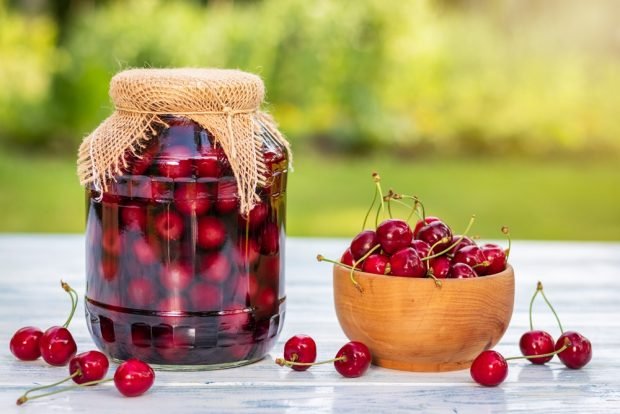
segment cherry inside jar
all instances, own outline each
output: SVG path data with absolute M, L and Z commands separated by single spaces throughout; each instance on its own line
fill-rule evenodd
M 168 127 L 161 127 L 148 141 L 139 157 L 128 156 L 126 166 L 101 196 L 92 186 L 87 189 L 86 263 L 87 269 L 86 313 L 89 329 L 98 347 L 114 359 L 123 360 L 134 357 L 149 363 L 177 369 L 220 368 L 246 364 L 262 358 L 274 344 L 281 329 L 285 310 L 284 275 L 284 235 L 287 158 L 286 149 L 265 130 L 261 134 L 263 142 L 263 156 L 267 169 L 267 186 L 256 189 L 260 200 L 248 214 L 240 214 L 237 183 L 225 153 L 208 132 L 195 123 L 180 117 L 167 117 Z

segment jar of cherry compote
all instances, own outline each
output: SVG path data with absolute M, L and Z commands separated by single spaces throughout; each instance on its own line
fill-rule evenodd
M 116 107 L 115 115 L 131 124 L 129 128 L 117 119 L 111 124 L 123 126 L 112 134 L 97 135 L 98 130 L 109 128 L 110 118 L 86 139 L 81 148 L 80 173 L 87 190 L 86 254 L 87 286 L 85 302 L 88 327 L 98 347 L 116 361 L 134 357 L 163 368 L 178 369 L 211 369 L 238 366 L 259 360 L 270 350 L 282 329 L 285 307 L 284 274 L 284 239 L 286 180 L 289 156 L 287 143 L 266 115 L 239 104 L 233 99 L 221 104 L 214 96 L 234 95 L 237 83 L 260 83 L 260 95 L 252 101 L 262 101 L 262 82 L 255 76 L 236 71 L 200 70 L 151 70 L 138 70 L 144 78 L 133 84 L 136 70 L 122 72 L 113 78 L 110 92 Z M 133 144 L 123 146 L 123 154 L 110 165 L 103 163 L 104 152 L 117 145 L 119 133 Z M 168 94 L 186 93 L 195 99 L 211 99 L 218 102 L 191 102 L 184 107 L 175 102 L 161 106 Z M 128 87 L 152 90 L 153 103 L 140 95 L 137 104 L 128 103 L 118 96 L 126 97 Z M 126 134 L 133 135 L 135 125 L 148 125 L 139 138 L 128 140 Z M 216 85 L 227 75 L 236 81 L 228 90 Z M 198 98 L 193 90 L 186 91 L 187 83 L 193 88 L 201 88 Z M 244 122 L 251 122 L 250 136 L 242 127 Z M 147 114 L 139 123 L 130 123 Z M 249 137 L 250 146 L 243 146 Z

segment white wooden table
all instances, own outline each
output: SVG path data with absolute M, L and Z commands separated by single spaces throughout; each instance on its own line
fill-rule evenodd
M 295 333 L 308 333 L 317 341 L 319 358 L 331 358 L 346 340 L 338 325 L 333 306 L 330 265 L 314 261 L 317 252 L 336 259 L 347 244 L 347 240 L 327 239 L 290 239 L 287 244 L 287 315 L 281 339 L 269 356 L 256 364 L 228 370 L 184 373 L 158 371 L 155 385 L 146 395 L 133 399 L 121 397 L 110 383 L 86 390 L 79 390 L 39 400 L 18 407 L 13 403 L 21 393 L 35 384 L 51 382 L 65 375 L 67 368 L 48 367 L 41 361 L 19 362 L 10 354 L 8 343 L 13 332 L 21 326 L 33 325 L 43 328 L 63 322 L 68 308 L 66 295 L 57 286 L 61 276 L 83 294 L 83 237 L 54 235 L 0 235 L 0 413 L 145 413 L 249 412 L 253 413 L 336 412 L 439 412 L 454 413 L 521 412 L 601 413 L 620 412 L 620 361 L 616 352 L 620 352 L 620 244 L 515 242 L 511 260 L 516 272 L 515 311 L 509 328 L 497 349 L 506 356 L 519 355 L 518 339 L 528 328 L 527 308 L 537 280 L 543 280 L 548 296 L 556 306 L 566 329 L 578 330 L 593 342 L 593 361 L 582 370 L 567 370 L 556 358 L 546 366 L 535 366 L 522 360 L 512 361 L 508 379 L 498 388 L 482 388 L 473 383 L 467 370 L 447 373 L 409 373 L 373 367 L 360 379 L 341 378 L 331 365 L 321 365 L 300 373 L 276 366 L 272 360 L 281 353 L 284 341 Z M 95 347 L 86 329 L 81 302 L 77 317 L 71 327 L 81 352 Z M 537 307 L 536 327 L 548 330 L 557 338 L 558 332 L 554 320 L 541 301 Z

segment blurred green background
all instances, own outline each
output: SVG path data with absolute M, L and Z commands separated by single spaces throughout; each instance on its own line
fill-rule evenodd
M 111 75 L 124 68 L 187 66 L 234 67 L 257 73 L 266 81 L 268 106 L 293 144 L 297 164 L 289 182 L 288 234 L 299 236 L 352 236 L 359 229 L 373 190 L 370 172 L 380 171 L 385 187 L 420 196 L 430 214 L 441 216 L 458 231 L 474 212 L 478 218 L 474 232 L 488 238 L 499 238 L 501 225 L 509 225 L 515 238 L 534 239 L 620 240 L 620 2 L 567 0 L 433 0 L 370 0 L 353 2 L 321 0 L 172 1 L 0 0 L 0 232 L 81 232 L 84 226 L 83 195 L 75 173 L 75 156 L 80 140 L 112 111 L 106 91 Z

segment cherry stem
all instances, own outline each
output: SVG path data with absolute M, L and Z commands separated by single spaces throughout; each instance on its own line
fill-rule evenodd
M 442 281 L 437 278 L 431 271 L 430 273 L 429 271 L 428 276 L 434 280 L 436 286 L 440 288 L 441 286 L 442 288 Z
M 356 281 L 354 276 L 354 272 L 360 263 L 361 263 L 382 245 L 378 244 L 373 247 L 365 254 L 359 259 L 356 261 L 354 261 L 353 266 L 350 270 L 350 278 L 353 283 L 357 289 L 361 292 L 364 292 L 360 284 Z
M 379 206 L 376 213 L 375 220 L 375 228 L 378 227 L 379 216 L 381 212 L 385 217 L 385 206 L 383 192 L 381 186 L 381 178 L 378 173 L 374 172 L 372 176 L 375 183 L 379 198 L 380 202 Z
M 396 194 L 390 199 L 390 202 L 394 202 L 399 204 L 405 207 L 410 210 L 411 210 L 406 220 L 404 220 L 408 223 L 413 215 L 416 211 L 416 204 L 415 200 L 413 206 L 411 206 L 402 201 L 398 198 L 393 197 L 396 196 L 401 197 L 400 195 Z
M 78 302 L 79 297 L 77 292 L 67 283 L 61 280 L 61 286 L 69 295 L 71 299 L 71 311 L 66 321 L 62 326 L 67 329 L 74 315 L 77 308 Z
M 546 358 L 544 357 L 546 357 L 555 355 L 560 353 L 567 349 L 567 348 L 571 346 L 571 341 L 567 338 L 566 337 L 563 346 L 559 349 L 549 353 L 544 354 L 532 355 L 524 355 L 505 358 L 506 361 L 510 360 L 521 359 Z
M 393 217 L 391 206 L 391 201 L 394 195 L 394 193 L 391 189 L 387 192 L 389 193 L 384 197 L 384 201 L 387 202 L 387 203 L 388 214 L 391 220 Z
M 421 259 L 422 261 L 429 260 L 442 255 L 446 253 L 459 244 L 464 238 L 467 234 L 471 228 L 475 220 L 476 215 L 472 215 L 467 226 L 465 230 L 462 234 L 457 240 L 442 251 L 438 253 L 431 255 L 426 256 L 426 257 Z M 438 244 L 444 242 L 446 238 L 443 238 L 434 244 L 429 251 L 429 254 L 433 249 Z
M 533 324 L 532 313 L 533 305 L 534 301 L 542 287 L 542 285 L 540 281 L 539 280 L 537 287 L 537 288 L 530 301 L 529 310 L 529 321 L 530 329 L 532 332 L 533 328 Z
M 18 401 L 23 400 L 23 403 L 24 402 L 29 399 L 28 394 L 32 393 L 32 392 L 57 386 L 66 382 L 70 380 L 76 376 L 81 375 L 81 370 L 77 369 L 74 373 L 67 377 L 61 380 L 54 383 L 40 386 L 32 388 L 26 391 L 18 400 Z
M 417 196 L 403 195 L 402 194 L 402 198 L 405 198 L 410 199 L 414 201 L 414 208 L 416 213 L 421 220 L 424 221 L 426 217 L 424 205 L 421 201 Z M 420 207 L 421 215 L 418 211 L 418 205 Z
M 376 186 L 373 198 L 370 206 L 365 215 L 362 227 L 362 231 L 366 228 L 366 224 L 370 214 L 375 204 L 376 200 L 378 196 L 378 190 Z M 374 175 L 373 173 L 373 177 L 374 179 Z
M 564 331 L 560 319 L 551 303 L 550 302 L 547 298 L 544 292 L 542 283 L 539 281 L 537 285 L 537 291 L 541 291 L 540 292 L 543 298 L 549 307 L 557 321 L 561 332 L 563 335 Z
M 501 232 L 505 235 L 506 235 L 508 242 L 508 247 L 505 251 L 506 257 L 506 264 L 508 261 L 508 259 L 510 255 L 511 249 L 511 244 L 512 242 L 510 234 L 509 227 L 505 226 L 504 225 L 501 229 Z
M 40 394 L 30 397 L 28 395 L 29 393 L 40 389 L 53 387 L 61 384 L 67 381 L 77 375 L 82 373 L 78 370 L 68 377 L 56 383 L 45 386 L 33 388 L 29 390 L 16 400 L 16 405 L 22 405 L 28 401 L 56 394 L 78 388 L 81 388 L 99 384 L 115 380 L 112 378 L 104 379 L 77 384 L 69 386 L 45 393 Z
M 473 270 L 474 269 L 481 266 L 489 266 L 490 264 L 490 262 L 486 260 L 482 262 L 471 266 Z
M 347 359 L 345 355 L 331 359 L 318 362 L 306 363 L 287 360 L 283 358 L 276 358 L 275 363 L 281 366 L 291 367 L 292 366 L 310 366 L 331 363 L 338 361 L 346 361 Z
M 327 258 L 320 254 L 318 254 L 316 258 L 317 258 L 317 261 L 321 262 L 323 261 L 337 265 L 339 265 L 348 269 L 354 269 L 354 268 L 346 264 Z

